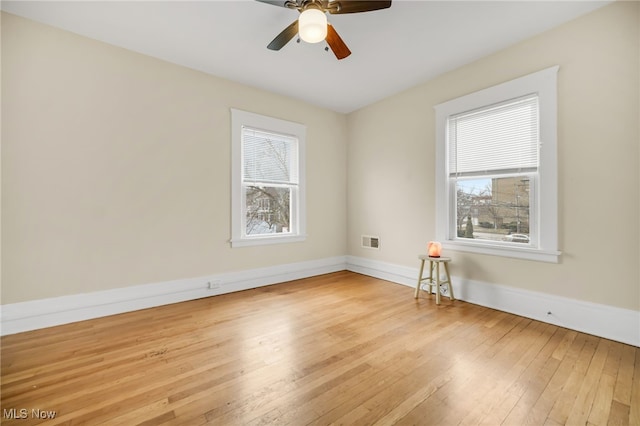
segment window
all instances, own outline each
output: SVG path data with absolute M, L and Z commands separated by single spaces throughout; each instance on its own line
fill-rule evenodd
M 247 112 L 232 109 L 232 174 L 232 247 L 301 241 L 305 239 L 304 146 L 306 129 L 303 125 Z
M 557 76 L 558 66 L 548 69 L 496 86 L 452 100 L 436 106 L 436 127 L 437 236 L 445 247 L 458 250 L 552 262 L 558 262 L 557 239 L 557 163 L 556 152 Z

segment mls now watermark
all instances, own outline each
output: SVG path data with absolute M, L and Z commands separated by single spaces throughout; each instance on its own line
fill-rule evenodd
M 54 419 L 58 413 L 56 411 L 36 409 L 16 408 L 9 409 L 3 409 L 3 418 L 6 419 Z

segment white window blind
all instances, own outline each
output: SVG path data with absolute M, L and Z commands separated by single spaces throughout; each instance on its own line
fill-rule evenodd
M 449 176 L 458 177 L 531 172 L 537 171 L 539 160 L 539 112 L 537 95 L 530 95 L 480 109 L 450 116 L 448 120 L 449 164 Z
M 277 184 L 294 185 L 298 183 L 297 150 L 297 138 L 271 133 L 247 127 L 242 127 L 243 178 L 244 182 L 249 183 Z

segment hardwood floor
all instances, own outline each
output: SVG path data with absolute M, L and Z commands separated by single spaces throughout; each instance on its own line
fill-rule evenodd
M 3 337 L 1 341 L 1 400 L 3 424 L 22 424 L 197 425 L 201 424 L 238 425 L 282 424 L 287 425 L 392 425 L 640 425 L 640 349 L 566 329 L 462 302 L 445 299 L 440 307 L 424 292 L 416 302 L 411 288 L 349 272 L 340 272 L 288 283 Z M 55 413 L 54 419 L 37 419 L 38 412 L 45 416 Z

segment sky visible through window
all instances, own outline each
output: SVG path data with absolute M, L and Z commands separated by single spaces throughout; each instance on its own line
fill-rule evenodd
M 479 195 L 483 192 L 491 191 L 491 179 L 483 178 L 481 179 L 457 180 L 457 188 L 463 191 L 468 194 Z

